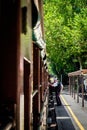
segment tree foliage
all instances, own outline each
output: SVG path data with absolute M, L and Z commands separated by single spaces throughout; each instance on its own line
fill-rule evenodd
M 44 22 L 45 32 L 45 36 L 47 47 L 47 56 L 50 61 L 51 64 L 49 65 L 52 65 L 53 71 L 57 74 L 65 73 L 66 74 L 69 72 L 77 70 L 82 68 L 86 68 L 87 66 L 87 26 L 87 4 L 86 0 L 82 1 L 84 0 L 44 0 Z

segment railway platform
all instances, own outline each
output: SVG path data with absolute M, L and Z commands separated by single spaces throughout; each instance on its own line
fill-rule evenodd
M 52 93 L 52 95 L 49 95 L 48 98 L 48 108 L 47 112 L 48 110 L 47 121 L 47 130 L 86 130 L 87 128 L 87 102 L 85 99 L 84 103 L 84 107 L 82 107 L 82 100 L 80 96 L 79 98 L 79 102 L 78 104 L 76 98 L 74 99 L 67 89 L 64 89 L 62 92 L 60 97 L 62 104 L 61 106 L 57 106 L 55 95 L 55 93 Z

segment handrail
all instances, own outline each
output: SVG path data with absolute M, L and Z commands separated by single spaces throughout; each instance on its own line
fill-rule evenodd
M 38 90 L 35 90 L 32 94 L 32 99 L 38 92 Z
M 30 59 L 29 61 L 25 56 L 24 59 L 24 60 L 29 63 L 31 63 Z
M 9 130 L 17 125 L 12 123 L 15 121 L 7 123 L 5 127 L 3 127 L 3 130 Z
M 40 86 L 41 87 L 42 87 L 41 83 Z
M 12 122 L 8 123 L 4 128 L 4 130 L 10 130 L 12 128 L 13 124 Z

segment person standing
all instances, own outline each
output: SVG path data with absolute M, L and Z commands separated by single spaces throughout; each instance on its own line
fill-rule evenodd
M 53 91 L 54 78 L 55 77 L 50 77 L 49 80 L 49 92 L 51 96 Z
M 58 82 L 58 84 L 56 88 L 56 99 L 58 107 L 60 105 L 61 105 L 60 93 L 62 92 L 63 88 L 63 84 L 60 82 Z

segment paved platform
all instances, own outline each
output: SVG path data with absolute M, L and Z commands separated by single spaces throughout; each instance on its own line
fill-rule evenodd
M 65 105 L 65 108 L 71 117 L 72 119 L 73 125 L 74 123 L 75 130 L 87 130 L 87 100 L 84 101 L 84 107 L 82 107 L 82 99 L 83 98 L 79 97 L 79 103 L 77 103 L 77 95 L 75 95 L 75 100 L 74 97 L 71 96 L 67 90 L 63 90 L 62 94 L 61 95 L 62 104 Z
M 55 124 L 57 124 L 57 128 L 54 128 L 54 130 L 87 130 L 87 101 L 84 102 L 84 107 L 82 107 L 82 101 L 80 96 L 79 101 L 79 103 L 77 103 L 77 98 L 74 99 L 69 93 L 67 90 L 63 90 L 63 92 L 62 92 L 60 97 L 62 104 L 61 106 L 57 106 L 56 98 L 55 97 L 55 93 L 53 92 L 54 93 L 50 96 L 51 98 L 50 100 L 49 98 L 48 105 L 48 110 L 50 107 L 50 110 L 55 110 L 55 112 L 54 117 L 56 114 L 56 120 Z M 51 130 L 51 128 L 49 129 Z

